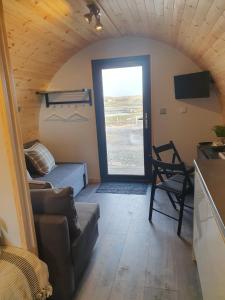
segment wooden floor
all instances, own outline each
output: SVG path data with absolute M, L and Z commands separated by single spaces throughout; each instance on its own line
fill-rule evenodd
M 153 224 L 149 224 L 148 220 L 149 198 L 149 190 L 147 196 L 105 194 L 95 193 L 96 186 L 88 186 L 78 197 L 77 201 L 88 202 L 95 202 L 99 203 L 101 212 L 101 218 L 99 222 L 99 238 L 93 253 L 92 258 L 74 300 L 169 300 L 201 300 L 202 298 L 198 275 L 196 265 L 192 260 L 192 212 L 187 211 L 184 216 L 184 221 L 182 231 L 182 240 L 176 236 L 177 222 L 170 219 L 155 212 L 153 214 Z M 164 192 L 159 191 L 156 197 L 156 202 L 158 207 L 163 207 L 168 212 L 175 213 Z

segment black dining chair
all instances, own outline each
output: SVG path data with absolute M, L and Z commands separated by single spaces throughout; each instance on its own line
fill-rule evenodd
M 154 152 L 157 159 L 158 160 L 163 161 L 162 154 L 167 152 L 168 154 L 170 153 L 171 158 L 171 162 L 172 164 L 179 163 L 183 163 L 183 161 L 180 156 L 172 140 L 169 143 L 158 146 L 154 146 L 152 147 Z M 193 183 L 191 177 L 194 172 L 194 166 L 189 166 L 185 164 L 184 164 L 186 171 L 188 174 L 188 181 L 191 188 L 193 189 Z M 167 178 L 173 176 L 173 180 L 175 181 L 182 182 L 183 180 L 183 176 L 181 176 L 179 171 L 174 171 L 174 172 L 170 174 L 169 172 L 166 174 Z M 175 174 L 176 172 L 176 176 L 174 176 Z
M 185 199 L 191 188 L 189 181 L 189 175 L 187 171 L 183 162 L 179 163 L 167 163 L 160 160 L 156 160 L 151 158 L 153 169 L 153 173 L 151 193 L 150 201 L 149 216 L 149 221 L 152 222 L 152 218 L 153 210 L 177 221 L 178 221 L 178 225 L 177 232 L 178 236 L 180 236 L 183 217 L 183 213 L 184 207 L 193 208 L 185 205 Z M 155 193 L 157 189 L 163 190 L 172 197 L 173 194 L 177 199 L 176 203 L 180 206 L 178 219 L 170 215 L 155 208 L 154 207 Z M 165 178 L 165 174 L 172 174 L 174 173 L 178 173 L 182 175 L 183 180 L 179 182 L 173 180 L 173 176 L 169 176 Z M 157 178 L 159 178 L 159 182 L 157 184 Z

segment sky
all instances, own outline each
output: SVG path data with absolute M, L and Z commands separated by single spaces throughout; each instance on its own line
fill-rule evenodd
M 109 69 L 103 69 L 102 71 L 103 89 L 104 96 L 112 96 L 116 97 L 121 96 L 129 96 L 142 95 L 142 68 L 141 66 L 138 66 L 134 67 L 119 68 Z

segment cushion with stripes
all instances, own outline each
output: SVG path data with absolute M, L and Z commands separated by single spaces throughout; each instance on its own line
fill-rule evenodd
M 29 148 L 24 150 L 25 154 L 33 166 L 39 174 L 43 175 L 47 174 L 56 166 L 55 164 L 55 160 L 53 156 L 50 152 L 43 144 L 39 143 L 35 143 L 32 147 Z

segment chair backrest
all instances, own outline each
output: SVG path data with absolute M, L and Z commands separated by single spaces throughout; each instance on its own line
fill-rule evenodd
M 177 163 L 172 163 L 164 162 L 160 160 L 156 160 L 152 158 L 151 157 L 151 162 L 154 169 L 153 170 L 153 184 L 156 184 L 157 176 L 158 176 L 162 183 L 163 181 L 164 183 L 164 179 L 163 177 L 165 174 L 168 179 L 171 175 L 171 173 L 178 173 L 184 176 L 183 185 L 183 192 L 185 192 L 188 186 L 189 175 L 186 170 L 185 166 L 183 162 Z
M 184 175 L 184 177 L 187 173 L 185 166 L 183 162 L 177 163 L 172 163 L 164 162 L 160 160 L 156 160 L 152 158 L 151 157 L 151 161 L 154 168 L 156 170 L 160 173 L 162 174 L 173 173 L 179 172 L 179 173 Z
M 172 156 L 171 163 L 173 163 L 173 165 L 176 161 L 180 163 L 182 162 L 181 158 L 172 140 L 168 144 L 166 144 L 159 146 L 153 146 L 153 149 L 156 156 L 158 160 L 162 161 L 163 160 L 161 156 L 162 153 L 165 152 L 172 151 Z

